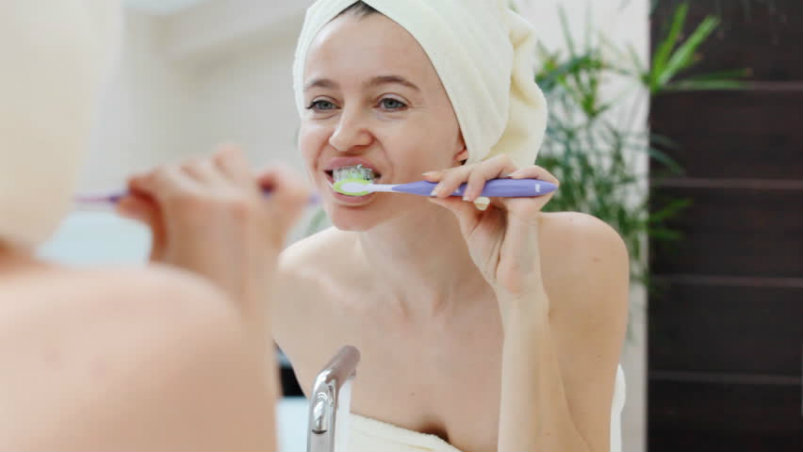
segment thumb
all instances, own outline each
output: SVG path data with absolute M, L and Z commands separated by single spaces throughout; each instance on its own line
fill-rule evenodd
M 166 229 L 162 214 L 156 203 L 144 197 L 135 195 L 130 195 L 121 199 L 117 204 L 116 211 L 120 216 L 141 222 L 151 230 L 152 236 L 152 242 L 150 259 L 154 261 L 162 260 L 165 252 L 166 242 Z

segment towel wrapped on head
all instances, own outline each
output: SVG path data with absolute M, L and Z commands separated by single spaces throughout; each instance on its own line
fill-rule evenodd
M 0 245 L 28 249 L 41 243 L 55 230 L 62 218 L 72 207 L 72 200 L 82 156 L 89 145 L 95 102 L 99 97 L 102 83 L 113 67 L 121 36 L 122 14 L 120 0 L 59 0 L 51 3 L 27 0 L 1 0 L 0 5 L 0 53 L 7 63 L 0 72 Z
M 469 155 L 468 163 L 475 163 L 499 154 L 507 154 L 518 167 L 532 165 L 545 134 L 547 113 L 546 100 L 534 80 L 535 34 L 531 25 L 506 5 L 506 0 L 362 0 L 367 4 L 403 27 L 416 39 L 428 56 L 439 76 L 454 109 Z M 296 104 L 300 113 L 304 111 L 303 90 L 304 70 L 309 47 L 322 28 L 357 0 L 319 0 L 308 10 L 295 55 L 293 75 Z

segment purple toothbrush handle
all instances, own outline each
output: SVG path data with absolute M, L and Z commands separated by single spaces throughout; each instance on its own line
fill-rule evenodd
M 491 197 L 533 197 L 545 195 L 558 189 L 554 184 L 536 179 L 494 179 L 487 181 L 480 196 Z M 393 190 L 399 192 L 425 196 L 429 196 L 434 188 L 438 184 L 426 181 L 419 181 L 411 183 L 398 185 Z M 462 184 L 451 196 L 458 196 L 462 197 L 466 188 L 466 184 Z

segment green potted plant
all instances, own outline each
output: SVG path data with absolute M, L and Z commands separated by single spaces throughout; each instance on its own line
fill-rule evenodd
M 744 85 L 738 79 L 745 71 L 734 71 L 683 77 L 683 72 L 693 67 L 701 59 L 697 51 L 719 25 L 719 19 L 708 16 L 686 37 L 682 36 L 688 11 L 688 3 L 682 3 L 676 9 L 666 35 L 658 42 L 651 63 L 644 63 L 632 48 L 620 49 L 601 36 L 597 40 L 587 39 L 581 49 L 569 33 L 565 13 L 560 11 L 567 51 L 551 51 L 540 46 L 538 59 L 541 66 L 536 79 L 548 99 L 550 112 L 546 139 L 538 157 L 538 164 L 552 172 L 561 182 L 561 188 L 544 210 L 551 211 L 578 211 L 588 213 L 608 223 L 620 233 L 630 251 L 632 276 L 634 281 L 646 284 L 648 273 L 643 251 L 646 236 L 662 242 L 680 239 L 680 234 L 666 227 L 667 220 L 681 213 L 690 201 L 683 199 L 672 199 L 649 203 L 648 190 L 648 175 L 644 168 L 643 154 L 657 163 L 661 171 L 652 177 L 660 177 L 662 173 L 681 174 L 683 169 L 661 150 L 674 146 L 670 138 L 651 133 L 635 112 L 614 117 L 608 113 L 614 110 L 622 112 L 622 106 L 629 101 L 627 94 L 638 88 L 652 97 L 671 91 L 685 90 L 738 89 Z M 602 94 L 613 79 L 622 86 L 622 78 L 626 87 L 623 93 L 606 101 Z

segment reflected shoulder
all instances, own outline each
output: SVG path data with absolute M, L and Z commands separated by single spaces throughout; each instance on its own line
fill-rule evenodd
M 136 449 L 204 447 L 238 449 L 270 447 L 271 434 L 258 424 L 272 419 L 270 393 L 264 382 L 264 370 L 248 341 L 244 327 L 225 297 L 208 283 L 182 272 L 161 268 L 109 270 L 51 270 L 39 275 L 33 273 L 18 281 L 6 281 L 1 290 L 0 361 L 14 364 L 0 372 L 0 387 L 12 389 L 3 394 L 0 417 L 15 420 L 0 426 L 0 435 L 12 449 L 106 449 L 124 447 Z M 216 432 L 205 432 L 202 426 L 224 421 L 232 415 L 214 407 L 232 407 L 226 411 L 247 413 L 256 420 L 239 419 Z

